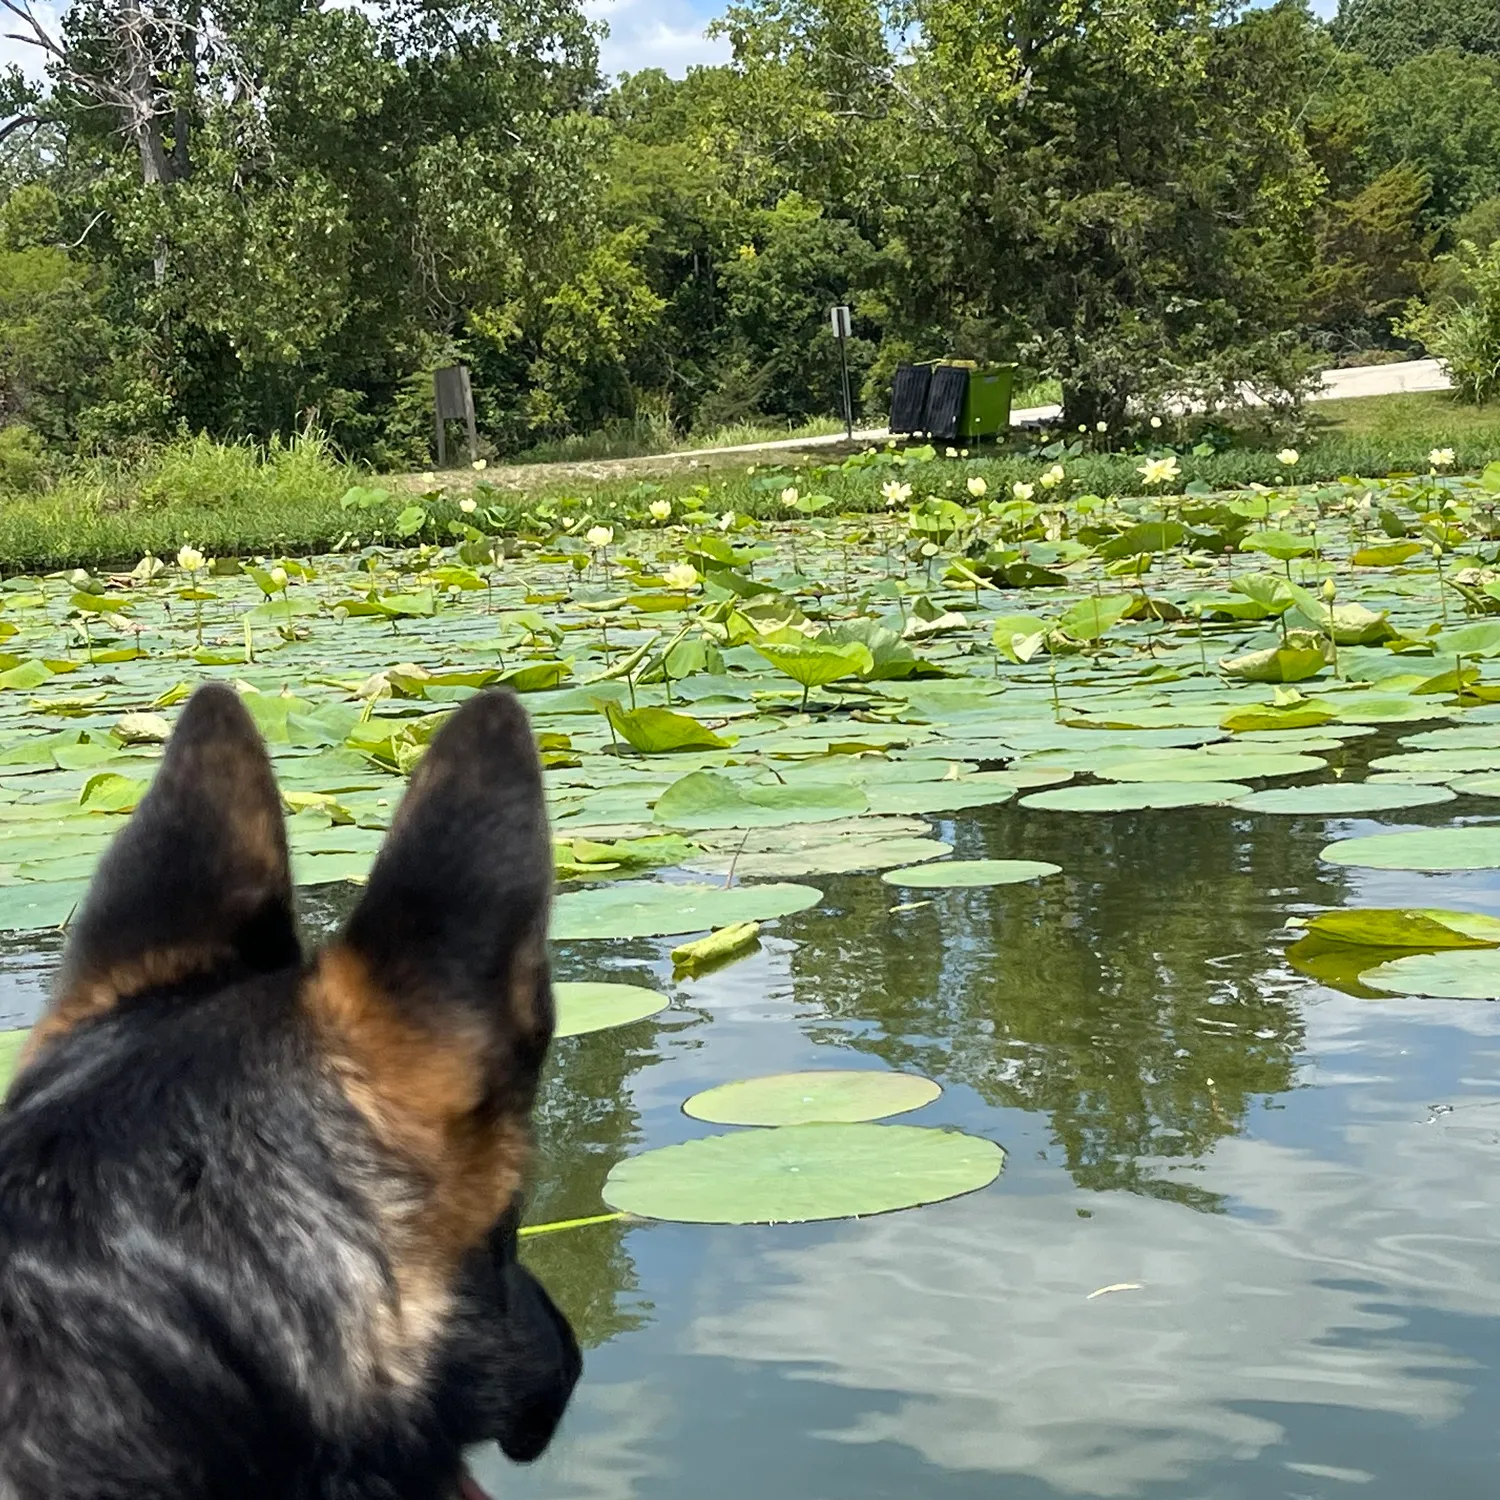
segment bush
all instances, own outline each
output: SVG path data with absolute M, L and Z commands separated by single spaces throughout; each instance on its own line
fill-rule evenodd
M 32 493 L 41 489 L 47 476 L 48 468 L 42 443 L 38 435 L 26 425 L 17 423 L 0 428 L 0 492 Z
M 1441 362 L 1462 399 L 1481 406 L 1500 393 L 1500 243 L 1482 249 L 1472 241 L 1463 241 L 1454 255 L 1443 259 L 1458 277 L 1455 290 L 1430 302 L 1410 304 L 1405 319 L 1396 329 L 1401 335 L 1419 341 Z

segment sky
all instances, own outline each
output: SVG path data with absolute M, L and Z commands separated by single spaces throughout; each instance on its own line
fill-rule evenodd
M 693 65 L 727 61 L 729 54 L 728 43 L 705 37 L 706 24 L 722 10 L 722 0 L 585 0 L 585 9 L 592 18 L 606 22 L 610 32 L 601 49 L 601 61 L 607 74 L 660 66 L 673 76 L 681 76 Z M 0 36 L 0 67 L 16 62 L 29 72 L 36 72 L 37 50 Z M 61 3 L 34 0 L 36 12 L 44 18 L 55 17 Z M 1313 0 L 1314 11 L 1329 16 L 1336 7 L 1336 0 Z M 13 31 L 15 26 L 2 26 L 5 31 Z

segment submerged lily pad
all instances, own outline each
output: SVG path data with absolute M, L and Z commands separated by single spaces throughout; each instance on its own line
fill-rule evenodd
M 1362 972 L 1359 979 L 1369 987 L 1382 992 L 1438 998 L 1500 1000 L 1500 952 L 1493 949 L 1471 949 L 1415 954 L 1399 958 Z
M 1240 810 L 1260 813 L 1332 817 L 1351 816 L 1430 805 L 1452 800 L 1454 794 L 1445 787 L 1366 782 L 1352 783 L 1335 782 L 1287 788 L 1262 790 L 1236 800 L 1233 806 Z
M 626 882 L 563 894 L 555 901 L 551 933 L 554 940 L 608 939 L 679 935 L 747 921 L 763 921 L 807 909 L 822 899 L 822 892 L 805 884 L 773 883 L 726 888 L 716 885 L 639 882 Z
M 1223 782 L 1124 782 L 1096 785 L 1063 787 L 1032 794 L 1022 799 L 1020 806 L 1030 809 L 1053 811 L 1113 812 L 1223 805 L 1249 794 L 1250 788 L 1242 784 Z
M 682 1107 L 691 1117 L 717 1124 L 756 1126 L 780 1126 L 813 1123 L 848 1123 L 870 1121 L 913 1111 L 937 1099 L 942 1091 L 939 1084 L 918 1075 L 876 1070 L 814 1070 L 762 1076 L 721 1085 L 692 1095 Z
M 1026 860 L 979 859 L 973 860 L 943 861 L 887 871 L 880 878 L 887 884 L 917 889 L 928 889 L 993 886 L 1026 882 L 1061 873 L 1061 867 L 1047 862 Z
M 1434 872 L 1500 868 L 1500 825 L 1472 827 L 1453 827 L 1371 835 L 1338 841 L 1322 849 L 1321 859 L 1340 866 Z
M 992 1183 L 1002 1171 L 1005 1152 L 993 1142 L 955 1132 L 904 1125 L 814 1123 L 783 1126 L 706 1137 L 627 1158 L 611 1169 L 602 1193 L 609 1207 L 642 1217 L 684 1222 L 729 1224 L 792 1223 L 865 1216 L 919 1206 L 975 1191 Z
M 553 984 L 557 1015 L 555 1035 L 559 1037 L 575 1036 L 628 1024 L 656 1014 L 668 1006 L 668 997 L 645 987 L 621 983 L 560 981 Z

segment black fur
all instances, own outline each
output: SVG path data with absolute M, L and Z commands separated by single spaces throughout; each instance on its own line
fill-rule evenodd
M 382 1366 L 376 1324 L 399 1313 L 380 1200 L 411 1186 L 331 1071 L 302 999 L 308 979 L 294 932 L 279 803 L 252 723 L 228 688 L 208 687 L 187 705 L 154 787 L 103 863 L 65 955 L 55 1008 L 59 1021 L 16 1080 L 0 1118 L 0 1500 L 449 1500 L 459 1485 L 462 1446 L 492 1439 L 523 1462 L 546 1448 L 581 1370 L 577 1342 L 545 1291 L 517 1262 L 514 1206 L 462 1260 L 446 1313 L 413 1375 Z M 551 874 L 538 768 L 524 716 L 511 698 L 487 694 L 462 708 L 431 747 L 345 939 L 439 1043 L 451 1021 L 484 1023 L 488 1109 L 527 1115 L 552 1024 L 544 965 L 516 1018 L 514 958 L 544 925 Z M 120 972 L 149 980 L 106 1006 L 69 1004 Z M 213 956 L 197 968 L 148 960 L 199 947 Z

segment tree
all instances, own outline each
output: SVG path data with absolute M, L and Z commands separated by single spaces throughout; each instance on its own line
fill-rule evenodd
M 1362 54 L 1378 67 L 1391 68 L 1426 53 L 1448 48 L 1500 57 L 1500 8 L 1491 0 L 1341 0 L 1331 30 L 1340 47 Z

